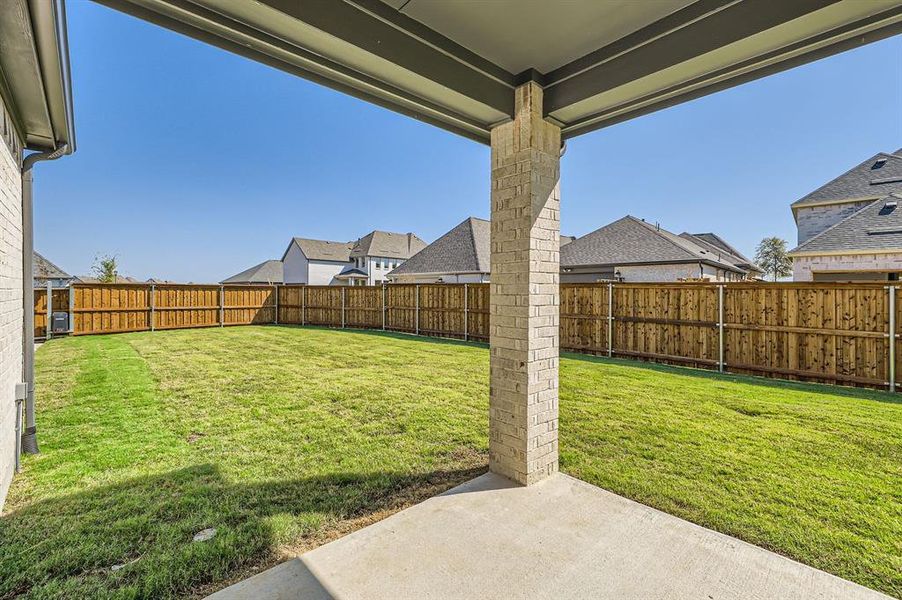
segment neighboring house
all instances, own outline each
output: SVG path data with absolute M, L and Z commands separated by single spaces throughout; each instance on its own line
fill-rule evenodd
M 37 252 L 33 252 L 33 276 L 35 288 L 45 288 L 49 283 L 52 287 L 59 288 L 69 286 L 75 278 L 64 271 Z
M 353 265 L 338 275 L 339 280 L 346 279 L 352 286 L 355 282 L 359 285 L 377 285 L 385 281 L 387 273 L 396 268 L 426 247 L 427 243 L 412 233 L 397 233 L 378 231 L 372 232 L 361 238 L 353 245 L 350 254 L 350 258 Z
M 631 216 L 626 216 L 561 247 L 561 283 L 606 281 L 645 282 L 660 282 L 686 280 L 735 281 L 759 278 L 761 270 L 715 234 L 674 234 L 662 228 Z
M 470 217 L 413 256 L 405 263 L 388 274 L 388 279 L 393 283 L 481 283 L 488 282 L 490 277 L 490 222 L 480 218 Z M 576 237 L 561 235 L 560 242 L 562 247 L 573 241 Z
M 792 209 L 798 230 L 798 246 L 789 252 L 793 262 L 793 280 L 798 281 L 873 281 L 898 280 L 902 269 L 902 242 L 896 232 L 898 215 L 896 207 L 902 193 L 902 148 L 894 153 L 879 153 L 792 204 Z
M 283 265 L 282 261 L 273 259 L 265 261 L 248 269 L 219 282 L 222 284 L 283 284 Z
M 414 255 L 407 261 L 388 273 L 388 279 L 393 283 L 480 283 L 489 281 L 490 263 L 490 221 L 471 217 L 461 223 Z
M 93 276 L 79 276 L 74 279 L 73 283 L 78 283 L 91 284 L 102 283 L 99 279 Z M 126 284 L 143 283 L 143 282 L 133 277 L 117 275 L 114 283 L 119 284 Z
M 284 284 L 332 285 L 373 285 L 381 283 L 389 271 L 401 264 L 411 256 L 426 246 L 425 242 L 415 235 L 380 231 L 374 231 L 354 242 L 340 242 L 294 238 L 282 258 Z

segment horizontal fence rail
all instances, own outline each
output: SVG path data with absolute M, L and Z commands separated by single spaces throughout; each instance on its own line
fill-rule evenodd
M 560 285 L 560 345 L 562 350 L 686 365 L 739 373 L 895 390 L 898 362 L 896 325 L 901 318 L 896 286 L 877 283 L 726 283 L 600 283 Z M 310 325 L 379 330 L 480 341 L 489 340 L 489 284 L 395 284 L 382 287 L 276 285 L 75 284 L 71 288 L 51 290 L 51 311 L 68 313 L 68 333 L 76 335 L 254 324 Z M 47 289 L 35 289 L 35 338 L 47 337 Z

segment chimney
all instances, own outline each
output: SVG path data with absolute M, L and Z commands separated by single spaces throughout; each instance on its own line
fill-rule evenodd
M 412 242 L 414 234 L 412 232 L 408 232 L 407 234 L 408 250 L 408 255 L 410 255 L 412 250 Z

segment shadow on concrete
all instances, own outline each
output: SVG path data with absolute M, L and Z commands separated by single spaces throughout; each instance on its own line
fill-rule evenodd
M 203 464 L 38 500 L 0 517 L 0 599 L 24 596 L 78 598 L 116 596 L 154 598 L 199 597 L 253 574 L 264 568 L 376 521 L 400 509 L 433 496 L 486 472 L 485 466 L 455 470 L 418 473 L 332 473 L 308 478 L 244 483 L 229 481 L 214 464 Z M 215 537 L 205 542 L 192 542 L 193 536 L 205 528 L 216 528 Z

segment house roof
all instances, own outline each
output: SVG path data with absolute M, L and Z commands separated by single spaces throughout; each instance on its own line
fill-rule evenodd
M 114 283 L 119 284 L 144 283 L 134 277 L 117 275 Z M 90 284 L 101 283 L 99 279 L 95 277 L 85 275 L 87 276 L 77 276 L 76 278 L 78 283 Z
M 893 153 L 878 153 L 800 199 L 792 204 L 793 208 L 813 204 L 829 203 L 837 201 L 870 198 L 880 198 L 890 193 L 902 191 L 902 148 Z
M 428 244 L 413 233 L 398 233 L 375 230 L 357 240 L 353 245 L 349 257 L 375 256 L 379 257 L 407 259 L 421 250 Z
M 33 278 L 38 279 L 64 279 L 71 278 L 71 275 L 65 272 L 56 265 L 37 252 L 33 252 Z
M 334 278 L 341 279 L 364 279 L 368 277 L 367 272 L 363 269 L 351 266 L 347 266 Z
M 391 275 L 430 273 L 488 273 L 490 269 L 490 221 L 471 217 L 462 222 L 389 273 Z
M 341 242 L 294 237 L 282 257 L 283 261 L 292 245 L 296 244 L 300 249 L 308 260 L 320 260 L 338 262 L 348 262 L 350 259 L 350 252 L 354 242 Z
M 560 245 L 563 246 L 575 240 L 577 236 L 567 235 L 560 235 Z
M 221 281 L 222 284 L 239 283 L 261 283 L 266 284 L 283 283 L 283 263 L 279 260 L 272 259 L 260 263 Z
M 720 259 L 729 262 L 742 269 L 763 273 L 762 269 L 736 249 L 714 233 L 700 233 L 692 234 L 685 232 L 679 236 L 693 242 L 705 249 L 709 250 L 719 255 Z
M 561 248 L 561 267 L 642 264 L 692 262 L 700 261 L 733 271 L 744 271 L 728 261 L 719 258 L 719 254 L 691 240 L 676 235 L 664 229 L 628 215 L 575 240 Z
M 902 249 L 902 206 L 902 192 L 896 192 L 869 204 L 793 249 L 789 254 L 820 253 L 831 253 L 849 251 Z

